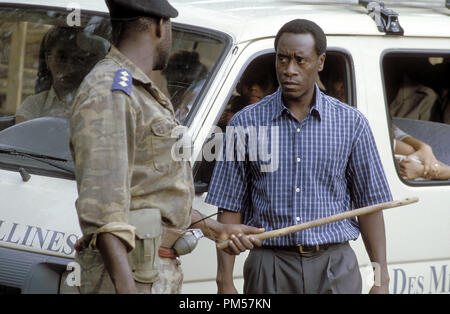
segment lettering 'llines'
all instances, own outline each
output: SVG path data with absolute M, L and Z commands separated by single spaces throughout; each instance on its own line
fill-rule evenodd
M 68 256 L 72 255 L 75 251 L 74 246 L 79 237 L 77 234 L 70 234 L 54 230 L 46 229 L 39 227 L 21 224 L 13 222 L 11 223 L 0 219 L 0 242 L 10 243 L 35 248 L 39 248 L 43 250 L 64 254 Z

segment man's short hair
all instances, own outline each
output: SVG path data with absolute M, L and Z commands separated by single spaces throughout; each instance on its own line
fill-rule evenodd
M 159 19 L 161 18 L 144 17 L 140 17 L 135 19 L 122 21 L 120 20 L 111 20 L 112 30 L 112 43 L 117 46 L 124 34 L 129 34 L 142 32 L 147 30 L 153 24 L 155 19 Z
M 275 41 L 275 50 L 277 51 L 278 46 L 278 42 L 281 37 L 282 33 L 306 34 L 308 33 L 312 35 L 314 39 L 315 43 L 315 48 L 317 55 L 320 55 L 326 51 L 327 44 L 326 37 L 322 29 L 315 23 L 309 20 L 303 19 L 296 19 L 287 23 L 281 27 L 276 36 Z

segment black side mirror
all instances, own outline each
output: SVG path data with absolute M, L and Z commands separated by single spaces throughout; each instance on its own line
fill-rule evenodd
M 12 126 L 15 124 L 15 116 L 7 116 L 3 117 L 0 117 L 0 131 Z

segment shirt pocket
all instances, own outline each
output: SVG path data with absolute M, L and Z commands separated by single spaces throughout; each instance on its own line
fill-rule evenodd
M 172 149 L 176 143 L 179 138 L 174 130 L 178 126 L 176 122 L 168 118 L 157 118 L 151 125 L 151 145 L 153 164 L 156 170 L 163 172 L 168 172 L 171 168 L 175 161 L 172 155 Z

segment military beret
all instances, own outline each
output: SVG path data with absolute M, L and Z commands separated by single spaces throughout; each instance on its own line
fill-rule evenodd
M 178 11 L 166 0 L 105 0 L 110 12 L 111 20 L 123 20 L 132 19 L 144 16 L 157 17 L 170 18 L 174 18 L 178 16 Z

